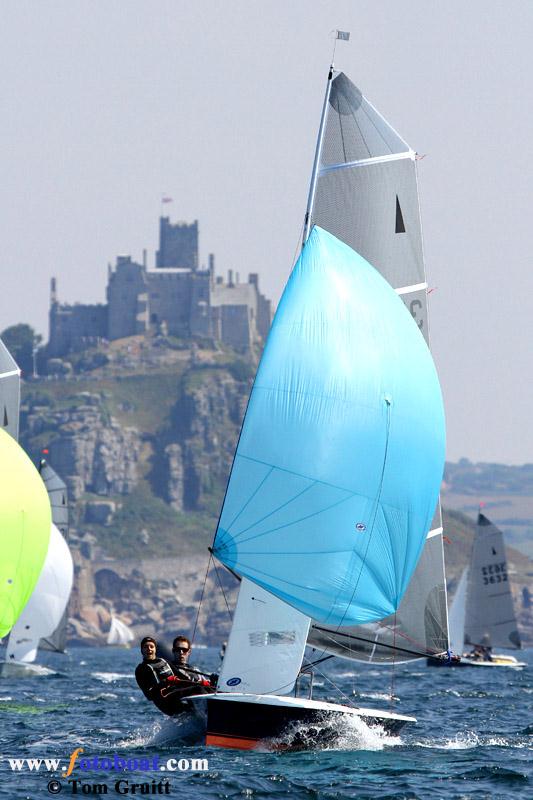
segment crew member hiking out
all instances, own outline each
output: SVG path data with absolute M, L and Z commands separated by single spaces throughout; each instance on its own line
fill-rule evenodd
M 181 680 L 185 682 L 188 681 L 202 691 L 196 693 L 208 693 L 214 691 L 218 678 L 217 674 L 207 674 L 195 667 L 191 666 L 188 662 L 191 650 L 191 644 L 189 639 L 183 635 L 179 635 L 174 639 L 172 647 L 173 657 L 173 662 L 172 666 L 174 674 Z
M 175 674 L 175 665 L 171 666 L 166 660 L 156 656 L 157 642 L 151 637 L 145 637 L 141 642 L 141 652 L 144 660 L 136 667 L 135 676 L 138 684 L 146 698 L 155 704 L 159 710 L 170 716 L 192 710 L 191 704 L 185 699 L 190 695 L 209 693 L 215 690 L 209 687 L 209 681 L 204 675 L 196 675 L 194 680 L 184 676 L 180 677 Z

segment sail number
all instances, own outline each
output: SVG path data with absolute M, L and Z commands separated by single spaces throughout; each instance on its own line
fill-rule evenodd
M 481 567 L 484 585 L 498 583 L 507 581 L 506 562 L 499 562 L 501 563 L 492 564 Z

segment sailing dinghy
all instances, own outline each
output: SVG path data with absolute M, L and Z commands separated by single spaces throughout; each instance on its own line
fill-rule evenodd
M 67 486 L 51 466 L 45 459 L 41 459 L 39 465 L 39 472 L 47 490 L 50 500 L 52 515 L 52 521 L 65 540 L 68 546 L 69 538 L 69 510 Z M 41 639 L 39 643 L 39 649 L 62 653 L 66 652 L 67 627 L 68 623 L 68 603 L 56 629 L 48 636 Z
M 52 674 L 53 671 L 41 665 L 32 663 L 36 660 L 40 640 L 52 635 L 58 626 L 65 611 L 72 587 L 73 575 L 73 562 L 67 543 L 55 525 L 52 523 L 48 550 L 45 561 L 36 586 L 22 613 L 11 631 L 7 644 L 6 661 L 1 664 L 1 676 L 20 677 L 34 675 L 38 676 Z
M 107 635 L 106 644 L 115 646 L 130 647 L 132 641 L 134 641 L 135 637 L 129 626 L 117 617 L 113 615 L 111 619 L 110 629 Z
M 462 573 L 450 610 L 450 645 L 453 651 L 462 655 L 460 661 L 447 662 L 427 661 L 431 665 L 469 666 L 490 668 L 499 667 L 521 668 L 527 665 L 511 655 L 491 652 L 493 647 L 517 650 L 521 648 L 509 577 L 503 533 L 483 514 L 479 512 L 469 565 Z
M 36 585 L 44 563 L 49 543 L 51 520 L 49 500 L 39 475 L 29 458 L 14 438 L 18 434 L 20 372 L 4 345 L 0 342 L 0 412 L 3 416 L 0 430 L 0 531 L 1 554 L 0 561 L 0 637 L 5 636 L 16 623 Z
M 316 736 L 304 743 L 294 727 L 310 724 L 326 736 L 335 731 L 341 718 L 357 717 L 394 733 L 414 717 L 293 696 L 312 622 L 331 638 L 364 626 L 375 633 L 383 620 L 394 619 L 423 553 L 433 567 L 432 577 L 420 581 L 419 613 L 428 620 L 416 656 L 427 655 L 426 641 L 447 648 L 447 624 L 438 497 L 444 462 L 444 415 L 440 387 L 427 342 L 427 305 L 416 182 L 415 154 L 344 75 L 330 69 L 305 221 L 303 248 L 280 301 L 251 392 L 212 549 L 213 555 L 242 579 L 232 627 L 215 694 L 188 699 L 207 710 L 207 745 L 248 749 L 256 747 L 295 748 L 318 744 Z M 404 641 L 412 656 L 417 643 Z
M 45 561 L 36 586 L 20 617 L 10 633 L 6 651 L 6 661 L 0 664 L 0 673 L 4 676 L 28 677 L 54 674 L 53 670 L 35 663 L 39 649 L 65 653 L 67 609 L 73 582 L 73 560 L 67 543 L 68 531 L 68 501 L 66 485 L 46 461 L 42 458 L 39 464 L 39 473 L 49 498 L 52 520 L 49 544 Z

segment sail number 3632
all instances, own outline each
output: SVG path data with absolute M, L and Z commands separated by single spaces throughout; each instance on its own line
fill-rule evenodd
M 492 564 L 481 567 L 484 585 L 498 583 L 507 581 L 506 562 L 499 562 L 501 563 Z

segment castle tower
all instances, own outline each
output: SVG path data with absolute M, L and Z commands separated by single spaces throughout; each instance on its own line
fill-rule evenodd
M 156 254 L 156 268 L 185 268 L 196 271 L 198 267 L 198 223 L 196 219 L 192 224 L 182 223 L 171 224 L 169 217 L 160 217 L 160 226 L 159 249 Z

